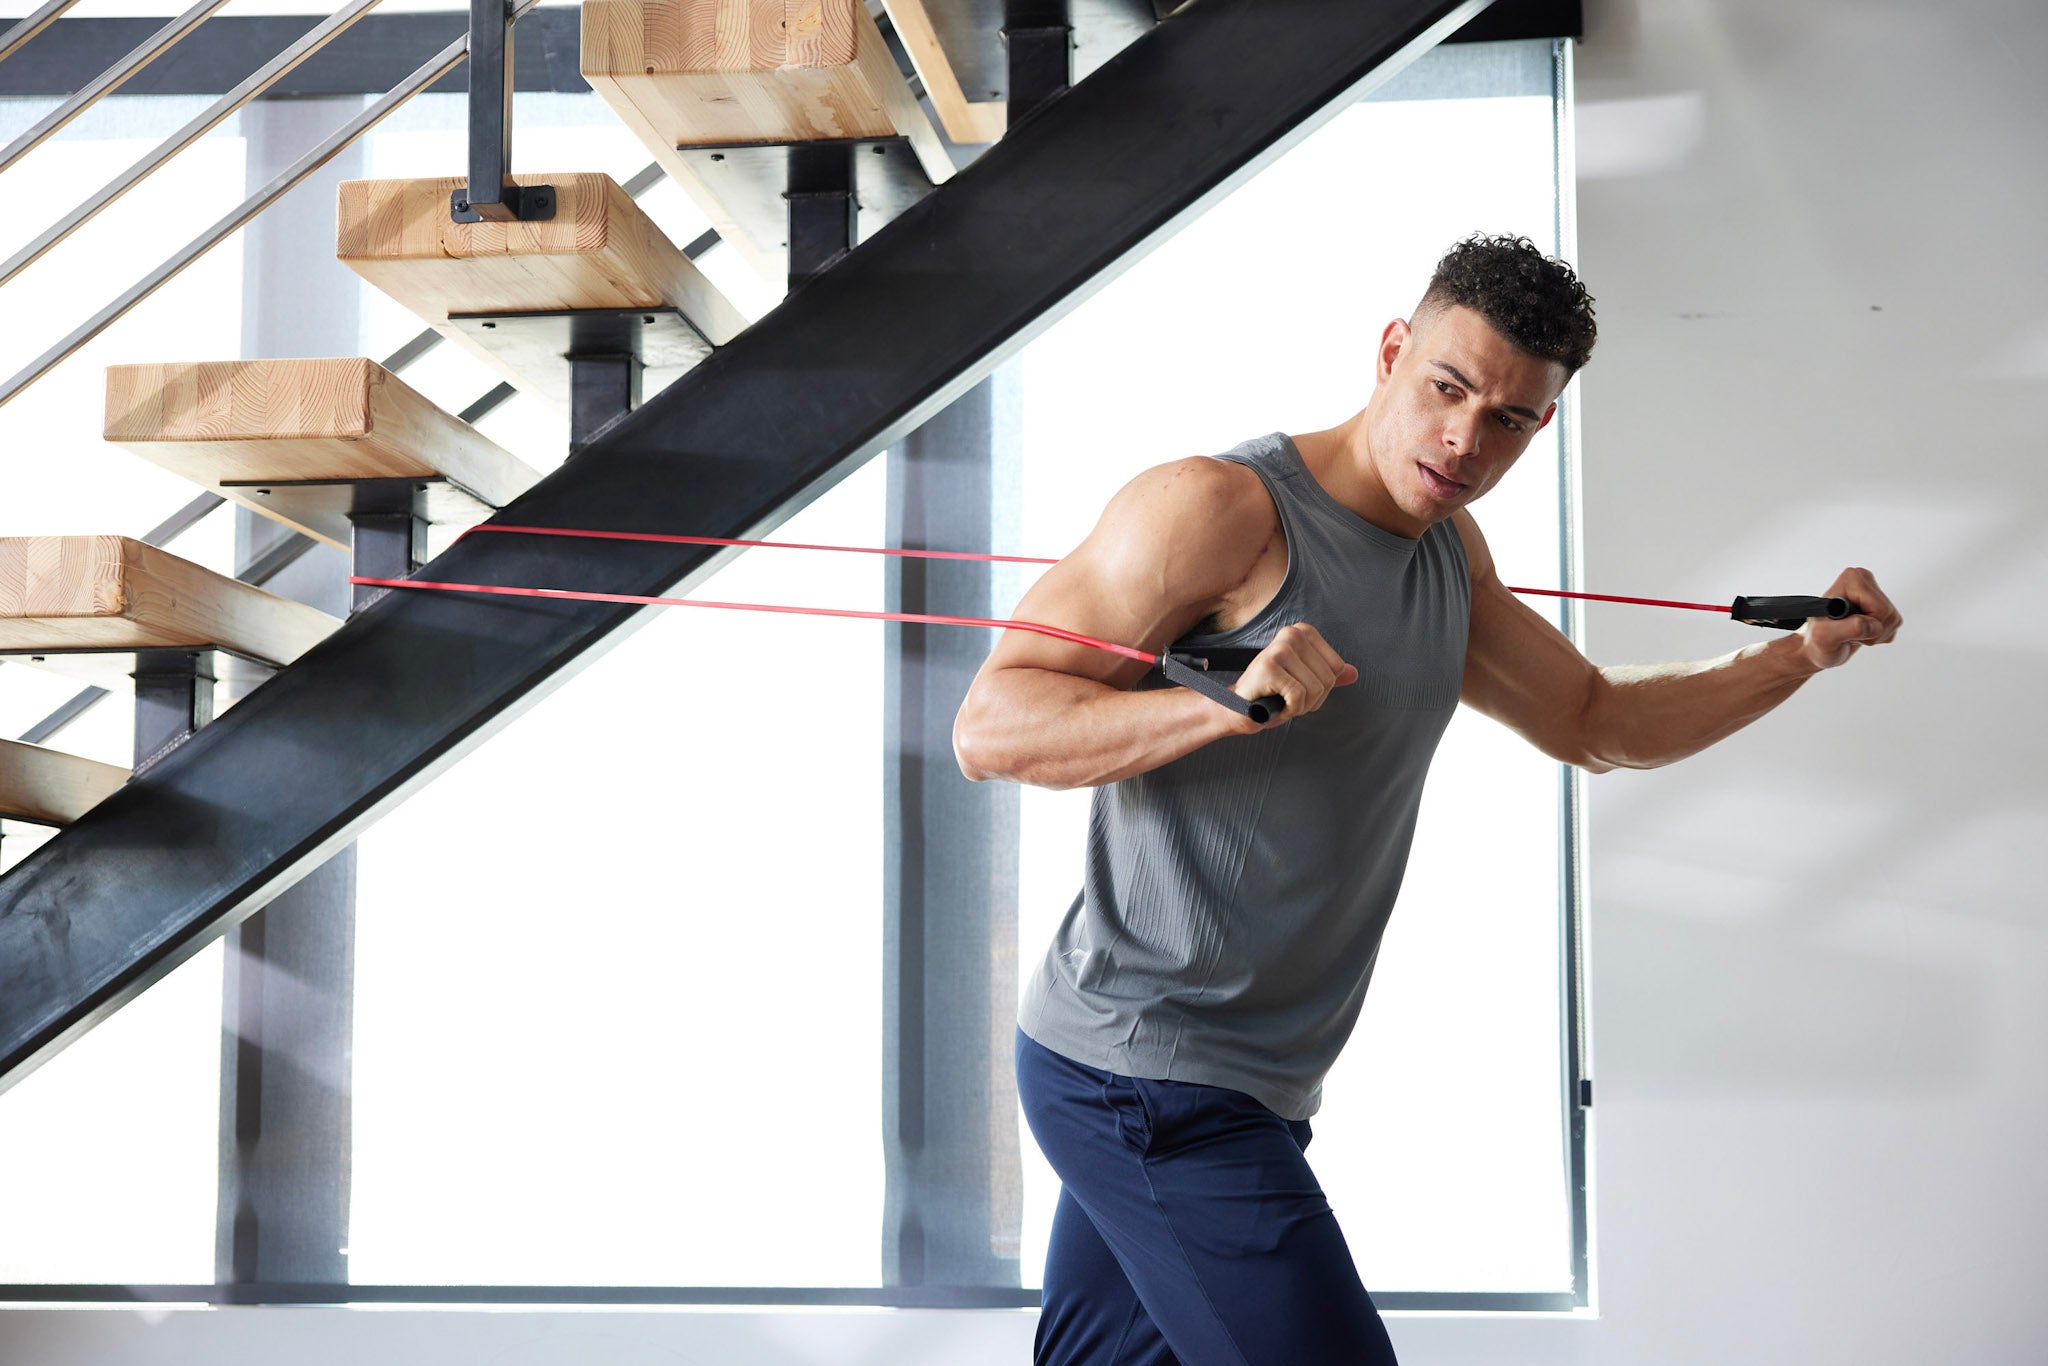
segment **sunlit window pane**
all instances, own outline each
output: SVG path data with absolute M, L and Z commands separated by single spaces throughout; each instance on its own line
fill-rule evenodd
M 882 628 L 875 624 L 671 608 L 590 666 L 376 827 L 360 842 L 351 1278 L 357 1282 L 851 1286 L 879 1284 L 882 1171 L 880 1152 Z M 785 552 L 753 552 L 694 592 L 706 598 L 870 608 L 881 605 L 880 566 Z M 882 469 L 868 466 L 783 527 L 791 539 L 872 545 L 882 532 Z
M 0 1282 L 208 1283 L 214 1279 L 215 1213 L 219 1157 L 222 960 L 218 945 L 197 956 L 0 1097 Z M 0 536 L 116 533 L 139 538 L 195 496 L 193 485 L 101 439 L 105 367 L 111 363 L 238 355 L 241 327 L 241 251 L 232 238 L 0 410 Z M 8 284 L 0 301 L 0 377 L 14 375 L 242 198 L 246 146 L 231 122 L 184 153 L 174 174 L 147 182 Z M 0 258 L 12 253 L 207 104 L 205 99 L 114 96 L 7 170 Z M 81 690 L 80 680 L 17 663 L 0 664 L 0 737 L 16 737 Z M 50 742 L 55 748 L 126 767 L 133 755 L 132 703 L 117 693 Z M 231 552 L 231 521 L 222 517 L 181 539 L 177 551 L 219 571 Z M 0 870 L 10 870 L 53 835 L 46 829 L 5 822 Z M 49 111 L 54 100 L 0 100 L 0 142 L 9 141 Z

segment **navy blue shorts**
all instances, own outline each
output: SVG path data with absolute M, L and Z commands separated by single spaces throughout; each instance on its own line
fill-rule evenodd
M 1048 1252 L 1034 1361 L 1045 1366 L 1394 1366 L 1392 1345 L 1358 1274 L 1329 1204 L 1302 1154 L 1311 1136 L 1308 1122 L 1285 1120 L 1245 1093 L 1201 1084 L 1130 1078 L 1077 1063 L 1019 1033 L 1015 1050 L 1018 1090 L 1026 1120 L 1062 1185 Z

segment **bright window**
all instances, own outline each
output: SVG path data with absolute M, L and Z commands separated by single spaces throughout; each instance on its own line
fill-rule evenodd
M 0 1282 L 211 1282 L 218 1147 L 222 951 L 216 946 L 200 953 L 84 1039 L 0 1096 Z M 192 485 L 100 439 L 104 366 L 122 362 L 237 354 L 240 343 L 241 255 L 231 239 L 0 412 L 0 536 L 115 533 L 140 536 L 195 496 Z M 0 375 L 12 375 L 239 200 L 244 190 L 244 144 L 231 124 L 187 151 L 174 179 L 152 180 L 0 290 Z M 0 217 L 0 258 L 5 258 L 204 106 L 205 100 L 118 98 L 104 102 L 6 172 L 6 199 L 17 211 Z M 80 680 L 11 661 L 0 665 L 0 736 L 15 738 L 81 690 Z M 132 706 L 115 696 L 87 712 L 54 743 L 69 752 L 126 767 L 133 759 Z M 230 567 L 233 522 L 217 517 L 178 541 L 177 552 L 217 570 Z M 42 827 L 0 822 L 0 869 L 10 868 L 50 836 Z M 51 101 L 0 100 L 0 145 L 49 112 Z

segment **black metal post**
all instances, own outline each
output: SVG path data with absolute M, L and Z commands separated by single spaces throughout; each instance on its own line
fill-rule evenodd
M 138 774 L 183 743 L 213 718 L 213 653 L 199 650 L 162 649 L 138 651 L 135 657 L 135 726 L 134 771 Z
M 350 845 L 228 936 L 222 1031 L 222 1138 L 219 1167 L 216 1278 L 223 1285 L 348 1283 L 346 1248 L 351 1181 L 353 980 L 355 925 L 356 848 Z
M 845 142 L 830 142 L 814 144 L 792 144 L 788 150 L 788 186 L 785 196 L 788 207 L 789 288 L 794 291 L 851 251 L 857 242 L 857 203 L 854 192 L 853 148 Z
M 510 0 L 469 0 L 470 23 L 467 186 L 451 193 L 451 213 L 456 222 L 552 219 L 556 199 L 551 186 L 517 187 L 510 178 L 514 48 L 510 40 Z
M 640 357 L 630 353 L 603 353 L 570 355 L 571 389 L 569 454 L 573 456 L 581 452 L 607 425 L 640 404 L 644 365 Z
M 363 577 L 404 578 L 427 558 L 427 524 L 421 501 L 427 486 L 410 479 L 364 481 L 354 486 L 351 513 L 353 574 Z M 352 610 L 360 610 L 388 590 L 358 585 L 354 588 Z
M 1005 0 L 1003 36 L 1008 51 L 1008 75 L 1007 124 L 1012 130 L 1043 103 L 1067 91 L 1072 81 L 1072 30 L 1067 0 Z
M 953 716 L 990 644 L 984 634 L 906 624 L 888 627 L 885 659 L 884 1120 L 885 1195 L 883 1283 L 888 1286 L 1018 1286 L 1022 1195 L 1011 1042 L 1016 1009 L 1019 794 L 1013 784 L 970 784 L 956 767 L 950 739 Z M 888 543 L 919 549 L 993 546 L 999 468 L 1015 468 L 1017 369 L 1010 367 L 985 380 L 910 436 L 888 456 Z M 990 616 L 995 575 L 986 563 L 892 559 L 886 569 L 890 611 Z
M 291 1283 L 345 1286 L 349 1174 L 356 850 L 342 849 L 225 936 L 223 970 L 215 1277 L 228 1298 L 259 1284 Z M 324 270 L 322 217 L 331 231 L 332 187 L 304 205 L 294 196 L 245 229 L 243 354 L 258 357 L 335 354 L 353 346 L 360 312 L 354 284 Z M 237 508 L 236 577 L 336 616 L 349 611 L 348 558 L 245 508 Z M 394 478 L 350 490 L 355 563 L 379 575 L 404 575 L 424 549 L 423 527 L 412 514 L 421 485 L 414 480 Z M 251 188 L 267 182 L 311 138 L 347 114 L 318 99 L 259 104 L 243 113 Z M 231 658 L 224 669 L 225 698 L 250 692 L 271 672 Z M 322 169 L 321 178 L 333 181 L 364 174 L 359 144 Z

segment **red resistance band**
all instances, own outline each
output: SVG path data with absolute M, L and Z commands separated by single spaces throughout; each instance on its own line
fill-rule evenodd
M 1170 679 L 1262 724 L 1284 710 L 1284 700 L 1276 696 L 1247 701 L 1206 674 L 1210 661 L 1200 657 L 1157 654 L 1050 625 L 1018 620 L 716 601 L 702 599 L 352 576 L 352 585 L 651 606 L 671 606 L 1022 630 L 1105 651 L 1158 668 Z M 1058 563 L 1052 559 L 956 551 L 851 546 L 683 535 L 557 528 L 486 523 L 463 534 L 494 533 L 743 548 L 782 548 L 914 558 L 1045 565 Z M 1529 588 L 1509 588 L 1516 593 L 1729 613 L 1738 619 L 1790 628 L 1795 604 L 1825 604 L 1802 615 L 1846 616 L 1849 605 L 1839 599 L 1737 599 L 1733 610 L 1718 605 Z M 1782 610 L 1787 619 L 1767 621 L 1744 610 L 1753 604 Z
M 781 548 L 919 558 L 1045 565 L 1059 563 L 1054 559 L 969 552 L 880 547 L 866 547 L 681 535 L 600 531 L 481 523 L 463 534 L 486 532 L 748 548 Z M 1720 605 L 1531 588 L 1508 588 L 1513 593 L 1698 610 L 1724 615 L 1730 609 Z M 979 621 L 967 624 L 989 625 Z

